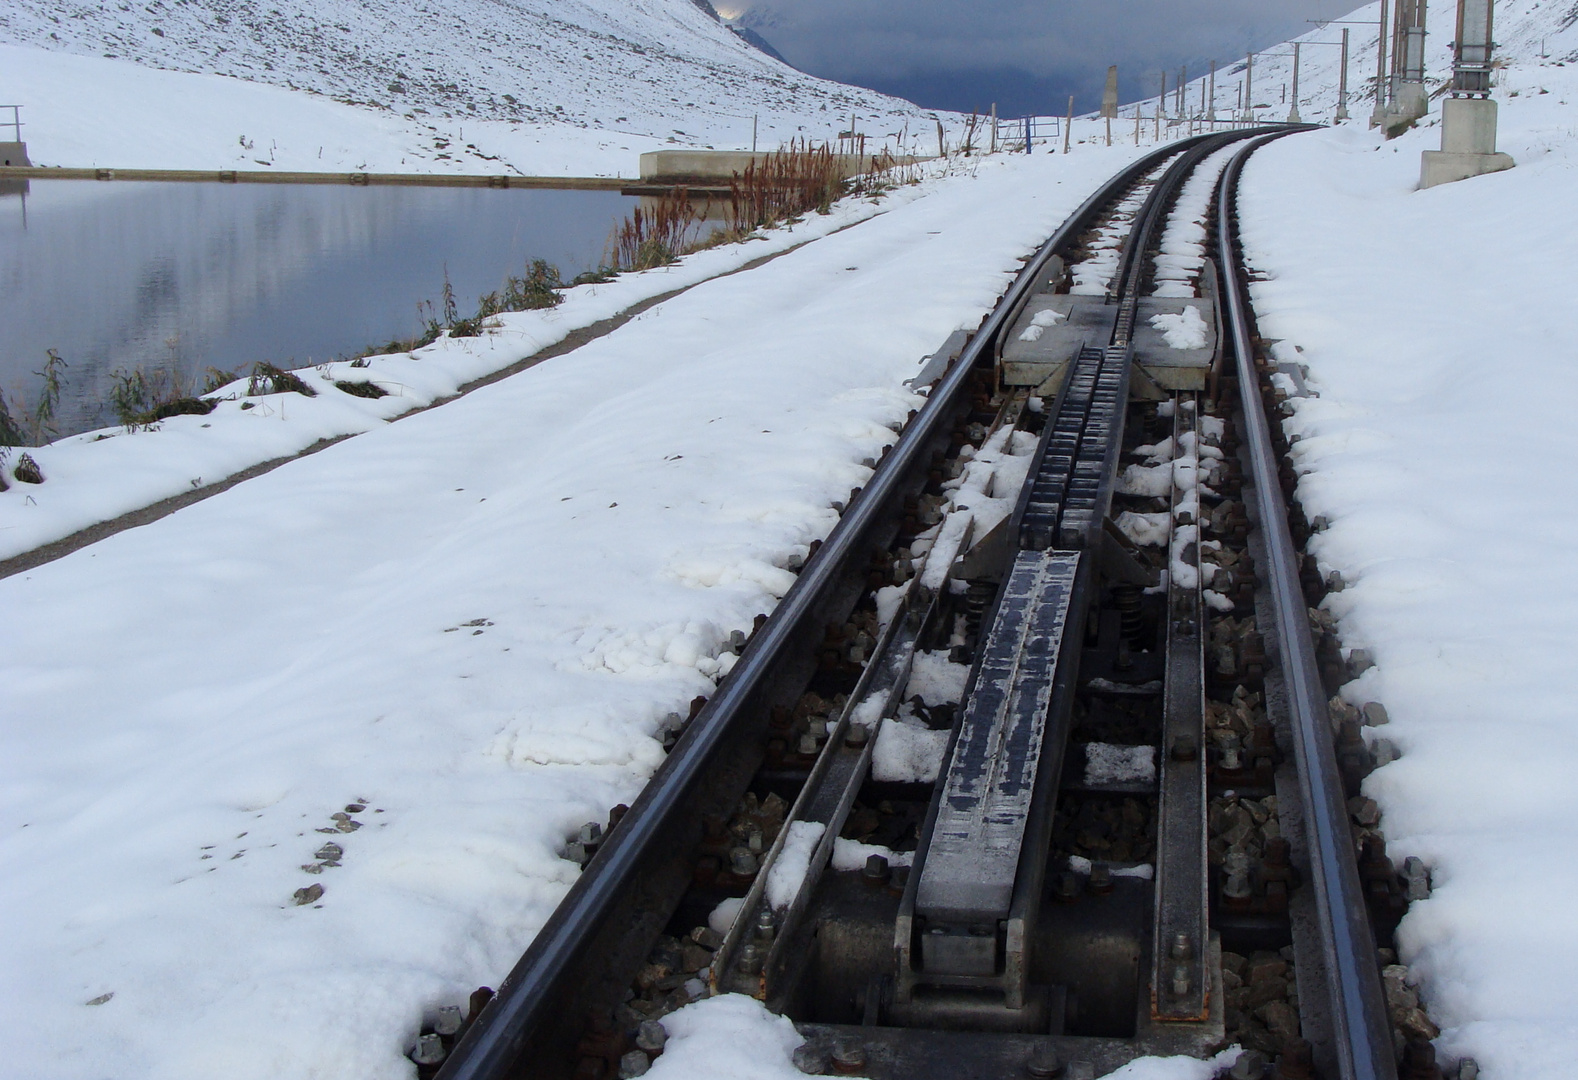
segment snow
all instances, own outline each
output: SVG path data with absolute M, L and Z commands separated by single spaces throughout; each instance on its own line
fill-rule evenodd
M 1203 267 L 1207 241 L 1206 220 L 1218 179 L 1238 147 L 1228 146 L 1208 156 L 1184 183 L 1175 202 L 1161 240 L 1155 263 L 1153 295 L 1159 297 L 1197 297 L 1197 277 Z M 1198 348 L 1204 345 L 1203 336 L 1200 345 L 1185 346 L 1173 345 L 1174 348 Z
M 742 994 L 725 994 L 692 1003 L 664 1017 L 661 1022 L 669 1036 L 663 1051 L 646 1074 L 649 1080 L 803 1080 L 804 1075 L 792 1063 L 793 1050 L 804 1042 L 789 1019 L 770 1013 L 760 1001 Z
M 1018 336 L 1021 341 L 1033 342 L 1039 340 L 1047 328 L 1054 326 L 1067 317 L 1063 314 L 1053 309 L 1046 309 L 1033 315 L 1029 326 Z
M 718 903 L 708 917 L 709 928 L 721 935 L 726 935 L 733 924 L 744 904 L 745 897 L 728 897 Z
M 962 701 L 970 665 L 951 662 L 947 650 L 922 651 L 915 653 L 906 692 L 909 697 L 919 696 L 926 706 Z
M 1166 546 L 1170 529 L 1170 512 L 1147 513 L 1123 510 L 1114 521 L 1119 530 L 1134 543 L 1141 546 Z
M 769 904 L 775 909 L 781 910 L 787 908 L 797 895 L 808 872 L 812 855 L 826 828 L 825 822 L 795 821 L 789 824 L 784 841 L 769 873 L 766 889 Z
M 28 1077 L 409 1076 L 404 1053 L 424 1012 L 499 982 L 579 872 L 562 854 L 578 827 L 633 799 L 659 762 L 667 717 L 713 689 L 729 636 L 775 605 L 790 563 L 837 521 L 831 504 L 862 483 L 918 397 L 902 384 L 956 327 L 977 325 L 1025 256 L 1132 150 L 993 160 L 889 202 L 892 209 L 744 273 L 710 279 L 573 352 L 288 463 L 159 520 L 1 581 L 0 674 L 7 702 L 0 730 L 0 1027 L 17 1032 L 7 1066 Z M 162 432 L 99 442 L 108 463 L 186 429 L 173 422 Z M 303 872 L 327 838 L 343 847 L 339 866 Z M 289 422 L 329 396 L 283 400 Z M 295 892 L 313 885 L 324 895 L 298 907 Z
M 1208 327 L 1197 308 L 1190 306 L 1178 314 L 1160 313 L 1151 317 L 1150 325 L 1161 332 L 1168 346 L 1175 350 L 1191 350 L 1203 348 L 1208 341 Z
M 1155 746 L 1128 746 L 1093 742 L 1086 744 L 1085 784 L 1092 785 L 1126 782 L 1151 782 L 1156 777 Z
M 1570 358 L 1578 353 L 1570 280 L 1578 254 L 1571 179 L 1578 166 L 1578 37 L 1564 8 L 1516 0 L 1497 5 L 1499 146 L 1518 162 L 1511 171 L 1417 192 L 1421 151 L 1439 148 L 1439 101 L 1420 128 L 1386 143 L 1358 122 L 1277 142 L 1255 157 L 1245 171 L 1240 214 L 1262 336 L 1279 341 L 1274 358 L 1306 365 L 1316 397 L 1294 398 L 1288 421 L 1305 513 L 1331 523 L 1310 541 L 1322 572 L 1339 571 L 1347 586 L 1326 599 L 1346 649 L 1367 649 L 1377 665 L 1343 690 L 1347 701 L 1384 703 L 1392 721 L 1379 731 L 1402 752 L 1367 778 L 1364 792 L 1380 803 L 1390 857 L 1419 856 L 1430 868 L 1435 892 L 1413 904 L 1400 929 L 1400 949 L 1432 1018 L 1441 1026 L 1441 1060 L 1475 1057 L 1486 1080 L 1554 1080 L 1571 1075 L 1578 1048 L 1578 938 L 1571 915 L 1578 870 L 1564 854 L 1578 848 L 1578 730 L 1571 705 L 1577 695 L 1578 487 L 1569 460 Z M 1445 31 L 1428 38 L 1432 85 L 1446 73 Z M 1330 79 L 1308 83 L 1317 102 L 1331 91 Z M 1350 17 L 1374 18 L 1374 4 Z
M 950 734 L 947 729 L 933 730 L 905 706 L 897 717 L 886 718 L 882 721 L 872 755 L 871 770 L 873 780 L 880 782 L 932 782 L 939 774 Z
M 886 859 L 890 866 L 910 866 L 914 852 L 898 852 L 881 845 L 869 844 L 846 838 L 840 837 L 835 840 L 831 863 L 835 870 L 848 872 L 863 870 L 870 856 L 879 855 Z
M 834 137 L 853 111 L 878 142 L 935 138 L 935 122 L 908 102 L 805 75 L 750 47 L 688 0 L 600 0 L 595 5 L 516 0 L 506 7 L 477 0 L 397 0 L 371 10 L 355 0 L 277 0 L 265 14 L 214 0 L 180 4 L 80 6 L 67 13 L 47 0 L 13 0 L 0 15 L 0 101 L 22 104 L 30 155 L 35 164 L 134 168 L 253 169 L 635 176 L 640 153 L 672 146 L 749 149 L 754 129 L 763 149 L 803 136 L 819 142 Z

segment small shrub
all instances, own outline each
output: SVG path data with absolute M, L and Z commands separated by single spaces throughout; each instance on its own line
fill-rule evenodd
M 570 283 L 571 287 L 586 284 L 597 284 L 611 282 L 617 275 L 618 271 L 612 268 L 602 267 L 595 270 L 585 271 L 575 276 Z
M 206 415 L 212 412 L 219 402 L 194 396 L 177 373 L 162 369 L 156 370 L 150 375 L 138 367 L 129 373 L 122 370 L 113 371 L 110 401 L 118 420 L 130 431 L 176 415 Z
M 452 338 L 475 337 L 480 333 L 480 317 L 457 319 L 448 326 L 448 335 Z
M 13 472 L 14 477 L 19 482 L 36 485 L 44 482 L 44 477 L 38 465 L 31 455 L 24 452 L 19 457 Z
M 195 397 L 180 397 L 161 402 L 140 417 L 139 422 L 146 425 L 177 415 L 208 415 L 218 406 L 218 400 Z
M 46 361 L 42 370 L 34 373 L 42 380 L 39 401 L 32 411 L 29 421 L 31 440 L 36 445 L 42 445 L 57 433 L 54 420 L 64 382 L 61 372 L 67 365 L 54 348 L 46 349 Z
M 133 430 L 142 422 L 140 417 L 152 408 L 150 383 L 140 367 L 129 373 L 119 369 L 111 373 L 110 403 L 120 423 L 129 430 Z
M 265 362 L 257 362 L 249 378 L 247 396 L 259 396 L 269 394 L 292 392 L 301 394 L 308 397 L 316 397 L 316 390 L 304 382 L 295 374 Z
M 228 371 L 209 366 L 206 370 L 205 384 L 201 393 L 205 395 L 212 393 L 237 380 L 238 374 L 232 371 Z
M 335 382 L 336 388 L 349 395 L 370 399 L 376 399 L 387 395 L 388 391 L 377 384 L 366 381 L 358 381 L 340 380 Z
M 696 221 L 696 213 L 685 188 L 678 188 L 663 196 L 650 208 L 638 206 L 627 219 L 616 228 L 611 239 L 607 265 L 620 270 L 638 271 L 671 264 L 689 249 Z
M 20 426 L 12 417 L 6 404 L 3 393 L 0 393 L 0 447 L 13 447 L 25 445 L 25 436 Z M 4 455 L 0 453 L 0 460 L 4 460 Z

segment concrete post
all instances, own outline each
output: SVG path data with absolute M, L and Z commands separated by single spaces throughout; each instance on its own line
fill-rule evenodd
M 997 104 L 992 102 L 990 112 L 991 127 L 990 148 L 990 152 L 994 154 L 997 153 L 998 127 Z
M 1187 65 L 1183 65 L 1181 69 L 1179 80 L 1175 90 L 1176 104 L 1175 110 L 1180 120 L 1185 117 L 1187 108 L 1186 94 L 1187 79 Z
M 1428 96 L 1424 81 L 1424 60 L 1426 0 L 1398 0 L 1397 9 L 1399 16 L 1394 34 L 1393 99 L 1385 115 L 1384 124 L 1388 137 L 1393 137 L 1409 127 L 1428 111 Z
M 1105 121 L 1106 135 L 1106 144 L 1109 148 L 1112 144 L 1112 118 L 1118 115 L 1118 69 L 1116 65 L 1110 65 L 1108 71 L 1102 99 L 1100 114 Z
M 1384 120 L 1386 100 L 1386 35 L 1388 0 L 1381 0 L 1378 21 L 1377 66 L 1374 107 L 1371 116 L 1369 125 L 1372 129 L 1381 126 Z
M 1244 119 L 1252 123 L 1254 119 L 1254 109 L 1252 84 L 1253 76 L 1253 51 L 1247 56 L 1245 79 L 1243 85 L 1244 107 Z
M 1216 118 L 1216 85 L 1215 85 L 1217 62 L 1213 59 L 1210 64 L 1209 87 L 1209 104 L 1207 110 L 1207 120 L 1211 123 L 1213 131 Z
M 1288 122 L 1296 124 L 1302 122 L 1298 107 L 1298 86 L 1300 70 L 1301 48 L 1302 43 L 1295 41 L 1293 47 L 1292 93 L 1291 106 L 1288 116 Z
M 1341 32 L 1341 53 L 1338 102 L 1337 110 L 1334 119 L 1339 122 L 1350 118 L 1347 104 L 1348 86 L 1349 50 L 1349 29 L 1345 26 Z
M 1425 188 L 1511 168 L 1515 163 L 1508 154 L 1496 152 L 1497 105 L 1490 99 L 1493 40 L 1493 0 L 1459 0 L 1454 52 L 1454 67 L 1451 97 L 1443 103 L 1441 150 L 1422 153 L 1420 188 Z
M 1071 150 L 1071 142 L 1072 124 L 1074 112 L 1074 96 L 1070 95 L 1068 99 L 1068 104 L 1067 119 L 1064 132 L 1064 144 L 1063 153 L 1068 154 Z

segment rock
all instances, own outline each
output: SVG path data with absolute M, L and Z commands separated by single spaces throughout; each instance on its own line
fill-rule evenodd
M 1222 951 L 1221 958 L 1224 971 L 1231 971 L 1242 978 L 1248 962 L 1245 957 L 1228 951 Z
M 674 968 L 666 963 L 649 963 L 640 967 L 635 980 L 636 984 L 644 990 L 651 990 L 655 988 L 662 982 L 675 974 Z
M 340 845 L 333 843 L 326 843 L 314 853 L 314 858 L 319 860 L 334 861 L 341 859 L 344 853 L 343 849 Z
M 1373 799 L 1363 796 L 1356 796 L 1348 801 L 1347 808 L 1350 815 L 1358 824 L 1366 828 L 1374 828 L 1380 821 L 1381 813 L 1377 803 Z
M 1391 1018 L 1394 1026 L 1402 1031 L 1405 1037 L 1432 1040 L 1439 1036 L 1440 1030 L 1430 1019 L 1423 1009 L 1416 1007 L 1391 1010 Z
M 1285 1040 L 1298 1036 L 1300 1023 L 1297 1011 L 1285 1002 L 1278 1001 L 1268 1003 L 1255 1012 L 1256 1017 L 1263 1021 L 1272 1033 Z
M 1256 958 L 1250 962 L 1248 969 L 1248 980 L 1253 986 L 1271 978 L 1285 979 L 1288 969 L 1288 963 L 1276 954 L 1257 954 Z
M 713 953 L 707 949 L 693 942 L 687 942 L 681 948 L 681 967 L 685 972 L 694 973 L 709 965 L 712 959 Z
M 325 890 L 322 884 L 315 883 L 309 886 L 295 890 L 293 896 L 295 905 L 301 906 L 314 903 L 324 895 Z
M 1234 972 L 1224 966 L 1222 974 L 1224 992 L 1230 992 L 1243 986 L 1243 980 Z
M 1408 985 L 1408 970 L 1406 966 L 1394 964 L 1385 967 L 1382 972 L 1385 995 L 1389 1010 L 1405 1010 L 1418 1008 L 1419 1004 L 1418 994 Z
M 1250 986 L 1248 1010 L 1252 1012 L 1264 1005 L 1273 1001 L 1285 1001 L 1288 985 L 1286 979 L 1269 977 Z
M 689 937 L 691 941 L 709 950 L 714 951 L 722 945 L 723 935 L 707 926 L 698 926 L 691 931 Z
M 1250 1050 L 1257 1050 L 1268 1055 L 1275 1055 L 1280 1051 L 1281 1040 L 1258 1022 L 1251 1019 L 1246 1021 L 1238 1030 L 1237 1039 L 1244 1048 Z

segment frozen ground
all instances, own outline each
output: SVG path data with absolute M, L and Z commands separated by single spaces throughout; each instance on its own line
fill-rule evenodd
M 501 978 L 576 874 L 560 855 L 570 831 L 632 797 L 659 760 L 661 726 L 732 662 L 720 645 L 789 587 L 786 561 L 834 524 L 830 503 L 847 495 L 917 399 L 901 385 L 955 327 L 976 324 L 1026 253 L 1133 150 L 994 160 L 890 211 L 747 272 L 706 282 L 588 345 L 445 405 L 371 430 L 174 514 L 0 583 L 0 679 L 7 705 L 0 727 L 0 1028 L 14 1033 L 1 1074 L 23 1077 L 400 1077 L 422 1013 Z M 318 884 L 325 894 L 299 907 L 293 897 Z
M 1578 1058 L 1578 937 L 1571 914 L 1578 889 L 1578 803 L 1572 778 L 1578 767 L 1578 667 L 1572 660 L 1578 641 L 1578 487 L 1570 467 L 1570 380 L 1578 344 L 1571 283 L 1578 256 L 1573 184 L 1578 165 L 1578 36 L 1562 9 L 1511 3 L 1496 10 L 1507 66 L 1499 75 L 1500 146 L 1519 163 L 1509 172 L 1416 192 L 1421 151 L 1439 147 L 1435 110 L 1425 128 L 1386 144 L 1359 124 L 1277 142 L 1246 168 L 1240 212 L 1248 258 L 1265 279 L 1251 286 L 1261 329 L 1282 361 L 1305 364 L 1319 397 L 1296 401 L 1292 420 L 1304 508 L 1332 522 L 1311 544 L 1326 570 L 1340 571 L 1347 588 L 1328 599 L 1346 647 L 1368 649 L 1377 665 L 1344 691 L 1349 701 L 1385 703 L 1392 723 L 1367 734 L 1393 741 L 1403 756 L 1370 776 L 1365 790 L 1380 802 L 1391 856 L 1419 855 L 1432 869 L 1435 892 L 1412 907 L 1400 930 L 1402 950 L 1431 1016 L 1442 1028 L 1443 1057 L 1473 1056 L 1488 1080 L 1562 1080 Z
M 15 0 L 0 11 L 0 101 L 22 104 L 30 155 L 35 164 L 159 168 L 498 173 L 635 176 L 639 153 L 672 145 L 750 148 L 754 129 L 764 149 L 794 138 L 831 139 L 856 115 L 858 129 L 892 145 L 903 140 L 935 146 L 935 120 L 911 103 L 806 75 L 749 46 L 690 0 L 604 0 L 564 3 L 541 0 L 402 0 L 374 5 L 358 0 L 275 0 L 266 12 L 226 0 L 108 5 Z

